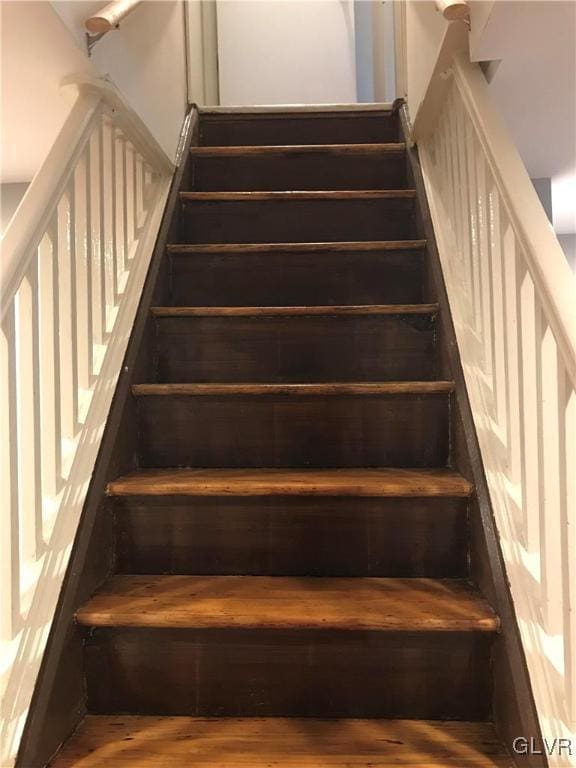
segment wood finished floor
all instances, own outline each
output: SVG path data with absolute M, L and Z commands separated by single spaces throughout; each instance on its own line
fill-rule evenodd
M 503 751 L 492 725 L 484 723 L 349 719 L 337 720 L 273 718 L 213 719 L 183 717 L 89 716 L 53 764 L 53 768 L 219 768 L 512 768 L 513 764 Z

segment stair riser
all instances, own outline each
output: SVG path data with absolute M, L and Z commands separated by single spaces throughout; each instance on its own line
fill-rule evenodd
M 445 498 L 428 499 L 310 498 L 169 498 L 137 498 L 115 499 L 115 521 L 117 537 L 117 571 L 124 573 L 163 573 L 209 575 L 340 576 L 464 578 L 468 575 L 468 529 L 466 500 Z
M 414 304 L 423 302 L 423 266 L 424 256 L 421 251 L 400 251 L 393 252 L 279 253 L 206 254 L 172 255 L 172 300 L 174 304 L 184 306 L 298 306 L 362 304 Z
M 401 380 L 430 380 L 436 378 L 436 364 L 434 322 L 429 316 L 332 316 L 320 317 L 306 316 L 302 317 L 200 317 L 158 318 L 157 323 L 158 382 L 305 382 Z
M 398 117 L 389 113 L 365 114 L 354 113 L 349 115 L 313 116 L 296 115 L 279 117 L 261 116 L 201 116 L 200 143 L 206 146 L 271 145 L 304 144 L 381 143 L 398 141 L 399 132 Z
M 403 154 L 348 154 L 324 153 L 314 154 L 307 152 L 297 154 L 292 152 L 288 154 L 209 157 L 194 157 L 192 169 L 193 187 L 196 191 L 260 191 L 317 190 L 397 189 L 406 188 L 406 162 Z
M 140 463 L 141 467 L 163 467 L 182 466 L 251 468 L 256 467 L 442 467 L 448 460 L 448 417 L 449 395 L 438 395 L 350 396 L 231 396 L 227 397 L 149 396 L 138 397 Z
M 414 200 L 405 198 L 399 199 L 385 199 L 364 198 L 360 199 L 269 200 L 227 201 L 183 201 L 183 210 L 181 232 L 183 243 L 244 243 L 395 240 L 414 239 L 416 235 L 414 216 Z
M 487 718 L 490 707 L 490 637 L 479 633 L 380 633 L 323 631 L 231 630 L 158 630 L 96 629 L 86 640 L 88 710 L 94 713 L 172 714 L 207 716 L 389 717 L 468 720 Z

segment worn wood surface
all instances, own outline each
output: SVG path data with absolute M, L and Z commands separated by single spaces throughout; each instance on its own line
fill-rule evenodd
M 225 314 L 194 315 L 156 316 L 155 354 L 157 363 L 156 380 L 162 383 L 258 383 L 285 383 L 366 381 L 437 380 L 438 355 L 435 312 L 399 314 L 395 312 L 380 314 L 347 313 L 341 314 L 291 314 L 280 309 L 267 316 L 266 311 L 255 315 L 236 314 L 227 307 Z
M 419 304 L 411 305 L 394 304 L 390 305 L 340 305 L 312 306 L 281 306 L 277 307 L 269 306 L 241 307 L 151 307 L 152 314 L 157 317 L 220 317 L 225 316 L 240 317 L 263 316 L 314 316 L 337 315 L 435 315 L 438 310 L 438 304 Z
M 118 575 L 111 578 L 77 613 L 77 621 L 84 626 L 195 628 L 216 628 L 323 629 L 401 631 L 498 631 L 498 619 L 487 603 L 465 582 L 452 580 L 355 578 L 311 578 L 224 576 L 199 577 L 185 576 Z
M 418 382 L 402 381 L 400 382 L 364 382 L 323 384 L 319 383 L 299 384 L 188 384 L 136 384 L 132 386 L 132 393 L 136 396 L 217 396 L 240 395 L 292 395 L 296 396 L 317 395 L 383 395 L 406 394 L 432 394 L 451 393 L 455 387 L 451 381 L 432 381 Z
M 415 190 L 407 189 L 392 189 L 381 190 L 370 190 L 292 191 L 241 191 L 219 192 L 181 192 L 180 197 L 183 203 L 206 202 L 232 202 L 268 201 L 287 202 L 293 201 L 368 200 L 415 199 Z
M 54 764 L 53 768 L 165 768 L 168 754 L 171 768 L 292 768 L 511 768 L 512 762 L 503 750 L 492 725 L 487 723 L 449 722 L 404 720 L 343 720 L 248 718 L 213 719 L 182 717 L 119 716 L 88 716 L 78 731 Z
M 331 155 L 363 155 L 396 154 L 403 155 L 407 145 L 403 142 L 395 142 L 393 143 L 356 144 L 320 144 L 314 145 L 306 144 L 298 145 L 224 146 L 204 146 L 192 147 L 190 151 L 193 157 L 213 157 L 247 155 L 252 157 L 262 155 L 273 157 L 298 154 L 313 155 L 320 153 Z
M 263 467 L 300 467 L 304 468 L 353 467 L 444 467 L 449 457 L 449 392 L 337 393 L 330 394 L 254 393 L 228 395 L 224 393 L 196 397 L 185 394 L 166 396 L 143 396 L 138 398 L 139 428 L 139 461 L 141 467 L 172 467 L 177 466 L 254 468 Z
M 114 495 L 261 496 L 265 495 L 346 496 L 369 497 L 440 497 L 445 496 L 468 497 L 472 492 L 472 484 L 460 475 L 449 470 L 365 469 L 303 470 L 273 470 L 267 469 L 237 470 L 168 469 L 140 471 L 119 478 L 109 483 L 108 494 Z
M 422 239 L 416 240 L 351 241 L 346 242 L 274 243 L 199 244 L 175 243 L 167 245 L 167 251 L 172 253 L 193 254 L 203 253 L 214 254 L 243 253 L 293 252 L 334 252 L 343 251 L 347 252 L 368 251 L 409 250 L 423 249 L 426 245 L 426 240 Z
M 377 242 L 369 244 L 369 248 L 362 248 L 363 243 L 339 244 L 333 249 L 329 243 L 309 244 L 284 244 L 243 247 L 234 244 L 230 249 L 223 246 L 208 247 L 174 246 L 169 248 L 172 277 L 172 304 L 184 306 L 257 306 L 415 304 L 426 302 L 424 281 L 425 257 L 422 243 L 418 241 L 393 241 L 376 250 Z
M 359 191 L 347 193 L 339 191 L 329 196 L 322 192 L 262 193 L 224 193 L 219 198 L 217 193 L 196 193 L 199 197 L 182 199 L 182 218 L 181 241 L 189 243 L 242 243 L 386 240 L 415 239 L 415 198 L 412 190 L 399 190 L 397 194 L 387 190 L 366 193 Z
M 314 629 L 225 628 L 183 629 L 148 627 L 98 627 L 87 630 L 85 648 L 88 706 L 91 713 L 176 714 L 225 717 L 246 716 L 333 717 L 399 717 L 464 720 L 484 720 L 490 717 L 491 674 L 490 669 L 494 632 L 477 631 L 419 631 L 415 632 Z
M 398 142 L 399 130 L 398 115 L 383 111 L 368 114 L 357 112 L 344 113 L 338 112 L 264 115 L 255 113 L 242 115 L 234 114 L 203 115 L 201 119 L 200 143 L 205 146 L 240 145 L 358 143 Z
M 118 496 L 109 500 L 114 509 L 116 537 L 116 566 L 119 572 L 129 574 L 254 575 L 317 576 L 358 576 L 464 578 L 468 576 L 468 528 L 467 499 L 460 497 L 364 497 L 260 496 L 196 497 L 168 496 Z

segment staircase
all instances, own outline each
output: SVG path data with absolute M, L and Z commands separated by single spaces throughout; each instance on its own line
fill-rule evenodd
M 418 208 L 395 112 L 205 113 L 200 118 L 199 146 L 194 146 L 165 258 L 168 301 L 152 308 L 142 353 L 154 375 L 132 386 L 139 469 L 114 480 L 107 488 L 114 515 L 115 573 L 80 609 L 75 618 L 85 633 L 84 662 L 88 715 L 54 761 L 54 768 L 202 767 L 381 768 L 392 766 L 474 768 L 512 765 L 491 724 L 491 651 L 500 620 L 469 580 L 470 538 L 468 507 L 473 485 L 453 469 L 451 404 L 456 393 L 446 370 L 441 318 L 427 262 L 427 243 L 418 237 Z

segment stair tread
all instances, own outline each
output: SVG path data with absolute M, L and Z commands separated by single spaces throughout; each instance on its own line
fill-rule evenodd
M 199 244 L 168 244 L 167 251 L 174 254 L 210 253 L 215 254 L 244 253 L 281 252 L 311 253 L 345 251 L 375 251 L 406 250 L 420 250 L 426 247 L 426 239 L 413 240 L 354 241 L 317 242 L 303 243 L 296 242 L 273 243 Z
M 198 628 L 320 629 L 402 631 L 497 631 L 498 619 L 486 601 L 466 582 L 458 580 L 410 579 L 362 577 L 348 578 L 255 576 L 117 575 L 110 578 L 104 585 L 77 613 L 76 618 L 81 625 L 95 626 Z
M 472 492 L 472 484 L 459 474 L 448 470 L 420 470 L 383 468 L 377 469 L 281 470 L 277 469 L 163 469 L 141 470 L 121 477 L 108 484 L 109 495 L 128 496 L 140 495 L 245 496 L 280 495 L 382 497 L 468 497 Z
M 311 306 L 228 306 L 224 307 L 176 306 L 156 306 L 151 308 L 151 313 L 157 317 L 215 316 L 294 316 L 327 315 L 390 315 L 413 314 L 418 315 L 439 313 L 439 306 L 436 302 L 429 304 L 398 304 L 376 305 L 333 305 Z
M 288 154 L 311 154 L 315 153 L 338 154 L 401 154 L 405 152 L 406 146 L 404 142 L 391 142 L 387 143 L 359 144 L 324 144 L 236 145 L 212 146 L 200 146 L 191 148 L 191 155 L 201 157 L 251 155 L 267 155 L 272 156 Z
M 210 718 L 135 716 L 100 716 L 88 715 L 54 762 L 51 768 L 69 768 L 85 764 L 93 768 L 165 768 L 167 762 L 174 768 L 188 768 L 192 764 L 198 768 L 356 768 L 388 768 L 394 766 L 409 768 L 509 768 L 513 765 L 490 723 L 415 720 L 278 718 Z
M 284 201 L 289 200 L 318 200 L 397 199 L 401 198 L 414 199 L 416 195 L 416 189 L 378 189 L 376 190 L 340 190 L 322 191 L 312 190 L 275 191 L 197 192 L 180 192 L 180 200 L 189 202 L 198 201 L 242 201 L 246 202 L 264 200 Z
M 132 393 L 136 396 L 173 396 L 178 395 L 191 396 L 268 395 L 379 395 L 412 394 L 420 395 L 449 393 L 454 391 L 454 381 L 400 381 L 394 382 L 306 383 L 236 383 L 232 384 L 178 383 L 147 383 L 132 385 Z

